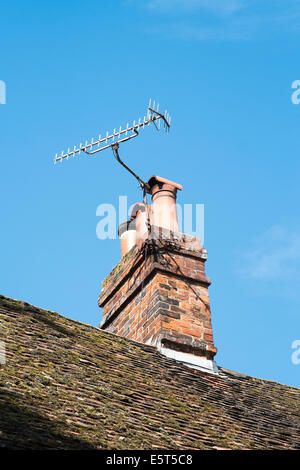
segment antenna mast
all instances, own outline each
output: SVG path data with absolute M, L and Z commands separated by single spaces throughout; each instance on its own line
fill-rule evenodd
M 75 145 L 72 151 L 69 148 L 67 152 L 62 152 L 60 156 L 56 155 L 54 159 L 54 165 L 59 161 L 61 162 L 65 159 L 78 155 L 82 152 L 88 155 L 93 155 L 106 149 L 111 148 L 115 157 L 120 164 L 137 179 L 144 193 L 148 193 L 149 191 L 148 184 L 145 182 L 121 160 L 118 151 L 120 144 L 137 137 L 141 128 L 143 129 L 153 123 L 158 131 L 162 120 L 165 129 L 168 134 L 171 122 L 171 118 L 167 111 L 163 114 L 159 112 L 159 104 L 155 105 L 155 100 L 152 105 L 150 100 L 146 115 L 143 120 L 133 121 L 133 125 L 129 127 L 128 122 L 125 130 L 120 126 L 119 130 L 114 129 L 112 134 L 107 133 L 102 139 L 100 134 L 97 140 L 91 139 L 89 144 L 86 140 L 85 144 L 80 144 L 78 148 Z

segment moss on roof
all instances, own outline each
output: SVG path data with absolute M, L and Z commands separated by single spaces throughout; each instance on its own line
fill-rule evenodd
M 238 374 L 222 369 L 219 377 L 190 369 L 159 354 L 155 348 L 131 341 L 63 317 L 57 313 L 43 310 L 22 302 L 0 296 L 0 340 L 5 342 L 7 363 L 0 367 L 0 446 L 17 449 L 241 449 L 300 448 L 299 413 L 300 391 L 294 388 Z

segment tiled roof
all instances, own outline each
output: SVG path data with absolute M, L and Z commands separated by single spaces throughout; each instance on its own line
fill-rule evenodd
M 220 376 L 212 375 L 190 369 L 159 354 L 155 348 L 131 341 L 63 317 L 58 314 L 37 308 L 25 303 L 0 296 L 0 340 L 5 342 L 7 363 L 0 367 L 0 446 L 18 449 L 207 449 L 227 449 L 300 448 L 300 391 L 294 388 L 220 369 Z

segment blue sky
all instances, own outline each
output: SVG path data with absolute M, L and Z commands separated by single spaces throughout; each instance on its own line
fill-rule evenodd
M 104 202 L 117 205 L 119 195 L 127 195 L 130 205 L 142 197 L 135 182 L 115 161 L 110 150 L 91 158 L 83 156 L 54 166 L 52 159 L 56 153 L 142 116 L 151 96 L 172 114 L 172 128 L 169 136 L 148 128 L 135 140 L 122 146 L 121 156 L 145 179 L 155 173 L 183 184 L 179 203 L 205 204 L 205 245 L 208 251 L 207 273 L 212 279 L 210 293 L 215 344 L 218 348 L 217 363 L 230 369 L 296 386 L 300 386 L 300 366 L 292 363 L 292 343 L 299 338 L 300 281 L 299 158 L 300 106 L 292 103 L 292 83 L 299 78 L 300 2 L 295 0 L 209 0 L 50 1 L 2 2 L 0 20 L 0 79 L 6 83 L 6 105 L 0 105 L 1 179 L 0 293 L 61 313 L 82 322 L 98 325 L 101 315 L 97 302 L 101 282 L 120 258 L 119 240 L 100 240 L 96 237 L 97 207 Z

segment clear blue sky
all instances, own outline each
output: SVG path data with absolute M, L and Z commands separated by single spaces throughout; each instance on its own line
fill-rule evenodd
M 96 236 L 96 207 L 102 203 L 117 204 L 119 195 L 127 195 L 130 203 L 140 200 L 140 193 L 134 181 L 114 160 L 109 150 L 94 158 L 82 157 L 54 166 L 52 160 L 55 153 L 139 117 L 144 113 L 150 96 L 168 108 L 173 118 L 170 136 L 148 129 L 134 141 L 122 147 L 122 156 L 144 178 L 157 174 L 181 183 L 184 187 L 178 202 L 205 204 L 205 244 L 208 251 L 207 272 L 213 282 L 210 290 L 213 324 L 218 364 L 230 369 L 296 386 L 300 386 L 300 366 L 292 363 L 292 341 L 299 339 L 300 282 L 299 159 L 300 105 L 291 104 L 291 83 L 299 78 L 300 2 L 295 0 L 230 0 L 175 0 L 31 1 L 2 2 L 0 19 L 0 77 L 7 85 L 7 104 L 0 105 L 1 201 L 0 288 L 2 294 L 52 310 L 83 322 L 98 325 L 101 315 L 97 302 L 101 282 L 120 258 L 119 240 L 99 240 Z

